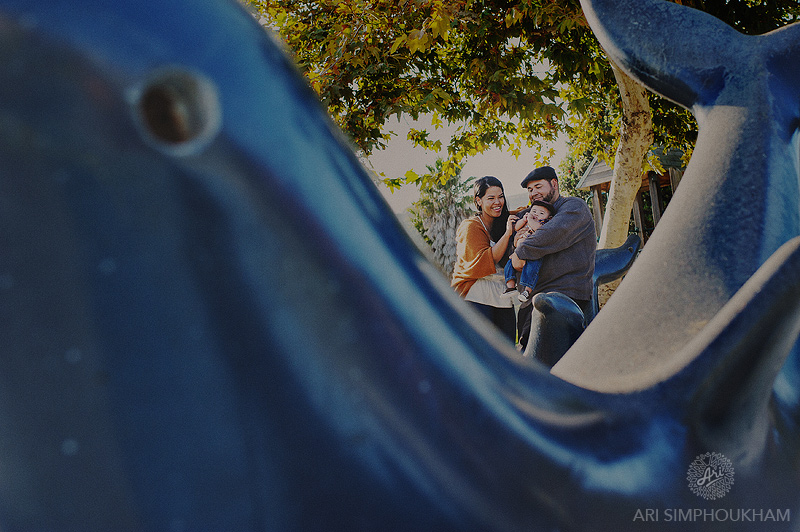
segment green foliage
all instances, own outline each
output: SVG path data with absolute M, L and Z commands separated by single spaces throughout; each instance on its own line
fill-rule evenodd
M 435 261 L 447 277 L 451 276 L 456 259 L 456 231 L 459 225 L 472 212 L 472 178 L 462 179 L 459 168 L 453 175 L 448 175 L 445 170 L 446 161 L 438 159 L 434 166 L 427 165 L 428 173 L 420 186 L 420 198 L 409 209 L 411 222 L 431 248 Z
M 452 175 L 468 157 L 494 147 L 518 155 L 522 147 L 539 147 L 540 140 L 553 140 L 564 127 L 567 110 L 559 99 L 558 84 L 575 77 L 596 79 L 600 57 L 587 57 L 586 50 L 575 48 L 593 39 L 584 20 L 577 0 L 381 0 L 249 0 L 271 27 L 277 30 L 294 51 L 298 63 L 334 119 L 353 140 L 364 156 L 385 146 L 391 135 L 383 129 L 388 119 L 401 114 L 416 118 L 423 114 L 432 115 L 434 129 L 439 123 L 460 124 L 447 146 L 446 175 Z M 431 141 L 425 131 L 412 131 L 409 136 L 416 146 L 436 151 L 442 148 L 441 141 Z
M 433 129 L 445 123 L 460 124 L 447 144 L 443 175 L 452 177 L 468 158 L 493 147 L 518 155 L 523 146 L 541 149 L 542 141 L 553 140 L 561 132 L 569 133 L 572 154 L 596 153 L 613 165 L 621 109 L 618 92 L 610 66 L 584 19 L 578 0 L 242 0 L 255 8 L 267 25 L 278 31 L 292 49 L 300 67 L 334 119 L 351 138 L 364 157 L 385 146 L 392 134 L 384 128 L 390 117 L 405 115 L 415 119 L 424 114 L 433 117 Z M 798 0 L 676 0 L 682 4 L 704 10 L 746 33 L 762 33 L 800 18 Z M 688 112 L 657 96 L 650 95 L 656 145 L 683 150 L 689 156 L 696 137 L 696 124 Z M 431 140 L 428 131 L 411 131 L 408 136 L 416 146 L 438 152 L 443 146 L 440 140 Z M 401 178 L 383 176 L 391 189 L 407 182 L 424 185 L 430 177 L 411 173 Z M 658 168 L 655 159 L 644 168 Z
M 579 80 L 562 88 L 561 98 L 569 102 L 570 116 L 567 125 L 570 141 L 570 156 L 580 159 L 586 153 L 595 154 L 612 166 L 619 139 L 619 127 L 622 110 L 616 86 L 608 83 L 586 84 Z M 674 0 L 679 4 L 705 11 L 746 34 L 761 34 L 800 20 L 800 2 L 790 0 Z M 649 97 L 653 118 L 654 139 L 653 146 L 683 151 L 685 163 L 690 159 L 697 136 L 697 123 L 690 112 L 661 97 L 651 93 Z M 642 169 L 663 171 L 656 156 L 649 156 Z M 600 78 L 613 79 L 609 64 L 605 63 L 593 67 L 605 70 Z
M 571 196 L 581 197 L 589 203 L 591 202 L 591 192 L 587 191 L 579 191 L 576 187 L 583 175 L 586 171 L 593 160 L 593 156 L 591 152 L 586 152 L 577 155 L 574 151 L 570 151 L 562 162 L 559 168 L 559 186 L 561 191 Z
M 800 3 L 796 0 L 675 0 L 676 3 L 704 11 L 718 18 L 743 33 L 753 35 L 762 34 L 796 21 L 800 20 Z

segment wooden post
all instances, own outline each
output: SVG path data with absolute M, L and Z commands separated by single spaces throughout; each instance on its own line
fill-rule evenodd
M 636 196 L 636 199 L 633 206 L 633 213 L 635 226 L 638 233 L 642 241 L 642 245 L 644 245 L 647 239 L 645 229 L 643 223 L 643 216 L 642 216 L 644 205 L 643 207 L 642 193 L 641 188 Z
M 602 200 L 601 190 L 599 185 L 596 185 L 591 188 L 593 195 L 592 207 L 594 220 L 595 222 L 597 236 L 599 237 L 601 232 L 604 214 L 604 207 Z
M 682 173 L 680 169 L 670 167 L 668 170 L 671 188 L 673 193 L 675 192 L 679 184 L 682 177 Z
M 661 199 L 660 190 L 658 182 L 658 175 L 654 172 L 648 172 L 649 189 L 650 193 L 654 224 L 654 228 L 659 223 L 661 216 Z

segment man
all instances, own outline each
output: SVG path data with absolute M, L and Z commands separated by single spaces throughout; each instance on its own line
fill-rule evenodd
M 510 259 L 516 267 L 523 264 L 520 260 L 542 260 L 539 276 L 533 294 L 544 292 L 559 292 L 573 299 L 587 316 L 591 310 L 592 280 L 594 270 L 596 246 L 596 231 L 593 217 L 586 203 L 579 198 L 560 196 L 559 185 L 555 170 L 547 165 L 531 171 L 521 183 L 523 188 L 527 188 L 530 202 L 537 200 L 548 202 L 554 206 L 556 213 L 551 219 L 534 233 L 519 242 Z M 527 305 L 519 309 L 517 323 L 520 344 L 524 351 L 530 332 L 532 305 Z M 523 210 L 517 215 L 522 216 L 528 211 Z

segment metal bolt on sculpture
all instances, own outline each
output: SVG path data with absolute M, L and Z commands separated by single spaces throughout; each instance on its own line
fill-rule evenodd
M 583 1 L 587 17 L 612 59 L 650 88 L 694 110 L 701 128 L 694 158 L 668 211 L 617 293 L 550 373 L 492 334 L 486 322 L 469 310 L 412 244 L 290 61 L 239 5 L 224 1 L 117 2 L 0 0 L 0 529 L 5 531 L 74 530 L 456 530 L 539 531 L 675 529 L 748 530 L 796 529 L 800 487 L 800 348 L 800 199 L 798 143 L 800 25 L 747 38 L 700 12 L 658 0 Z

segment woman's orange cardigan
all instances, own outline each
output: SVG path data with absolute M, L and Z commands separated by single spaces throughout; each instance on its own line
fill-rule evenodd
M 489 233 L 476 215 L 463 221 L 458 227 L 456 236 L 457 250 L 457 258 L 452 278 L 451 285 L 462 297 L 466 296 L 473 284 L 479 279 L 496 273 L 496 265 L 493 257 Z

